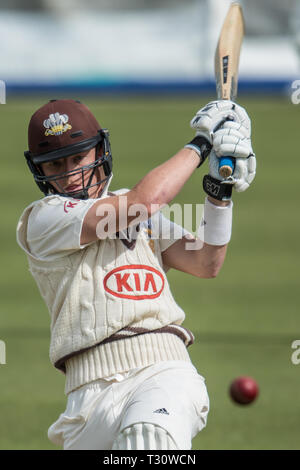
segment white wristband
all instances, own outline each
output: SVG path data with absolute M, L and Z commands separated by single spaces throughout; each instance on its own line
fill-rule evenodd
M 198 238 L 208 244 L 213 245 L 225 245 L 230 241 L 232 228 L 232 211 L 233 203 L 231 200 L 229 205 L 225 206 L 218 206 L 212 203 L 206 198 L 204 206 L 204 213 L 201 220 L 197 233 Z
M 201 152 L 199 148 L 200 147 L 195 146 L 197 145 L 190 144 L 188 144 L 184 146 L 184 148 L 188 148 L 193 150 L 197 153 L 201 160 L 202 156 L 201 158 Z

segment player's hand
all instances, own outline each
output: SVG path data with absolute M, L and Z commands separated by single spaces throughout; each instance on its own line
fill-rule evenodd
M 209 103 L 198 111 L 190 123 L 191 127 L 196 131 L 196 136 L 200 136 L 205 137 L 212 145 L 213 134 L 227 121 L 233 121 L 243 126 L 249 138 L 251 133 L 251 122 L 249 117 L 244 108 L 229 100 L 217 100 Z

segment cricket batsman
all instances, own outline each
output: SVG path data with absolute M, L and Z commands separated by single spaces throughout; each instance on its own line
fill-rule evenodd
M 131 189 L 110 190 L 112 175 L 112 157 L 108 131 L 102 128 L 90 110 L 77 100 L 52 100 L 37 110 L 31 118 L 28 130 L 28 150 L 25 155 L 28 166 L 43 196 L 24 210 L 17 227 L 17 241 L 27 255 L 30 270 L 51 315 L 50 359 L 53 366 L 65 374 L 66 409 L 48 429 L 48 437 L 53 443 L 66 449 L 111 450 L 151 450 L 191 449 L 193 437 L 206 426 L 209 402 L 205 381 L 192 364 L 187 348 L 194 342 L 193 334 L 183 326 L 185 314 L 173 298 L 166 275 L 166 271 L 173 268 L 199 278 L 215 278 L 223 264 L 231 233 L 233 204 L 231 200 L 232 191 L 241 192 L 247 189 L 255 176 L 255 159 L 250 138 L 250 120 L 245 110 L 234 102 L 222 100 L 211 102 L 198 112 L 190 122 L 196 136 L 176 154 L 148 173 Z M 206 194 L 203 216 L 197 238 L 164 217 L 159 209 L 170 203 L 208 157 L 209 169 L 203 180 L 203 188 Z M 232 176 L 226 183 L 219 175 L 219 156 L 233 156 L 236 165 Z

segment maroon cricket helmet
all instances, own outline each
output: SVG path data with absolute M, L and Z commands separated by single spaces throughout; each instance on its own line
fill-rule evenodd
M 79 101 L 68 99 L 61 100 L 52 100 L 37 110 L 31 117 L 28 129 L 28 140 L 29 150 L 24 153 L 29 167 L 38 186 L 45 195 L 53 193 L 80 198 L 88 198 L 87 190 L 91 185 L 91 181 L 97 167 L 103 166 L 106 179 L 96 183 L 100 184 L 109 179 L 112 169 L 112 159 L 109 140 L 109 134 L 107 130 L 102 128 L 88 107 Z M 84 183 L 84 171 L 92 171 L 88 184 L 84 185 L 82 191 L 69 193 L 59 192 L 51 185 L 51 181 L 55 181 L 59 186 L 59 180 L 71 173 L 74 175 L 74 171 L 49 177 L 45 176 L 40 165 L 43 163 L 80 154 L 96 147 L 95 162 L 91 165 L 84 166 L 75 172 L 80 172 Z

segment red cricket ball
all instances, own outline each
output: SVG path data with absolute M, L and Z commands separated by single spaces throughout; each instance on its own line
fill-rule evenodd
M 233 380 L 230 386 L 229 393 L 233 401 L 239 404 L 243 405 L 252 403 L 255 400 L 259 393 L 259 388 L 257 382 L 252 378 L 248 376 L 242 376 Z

